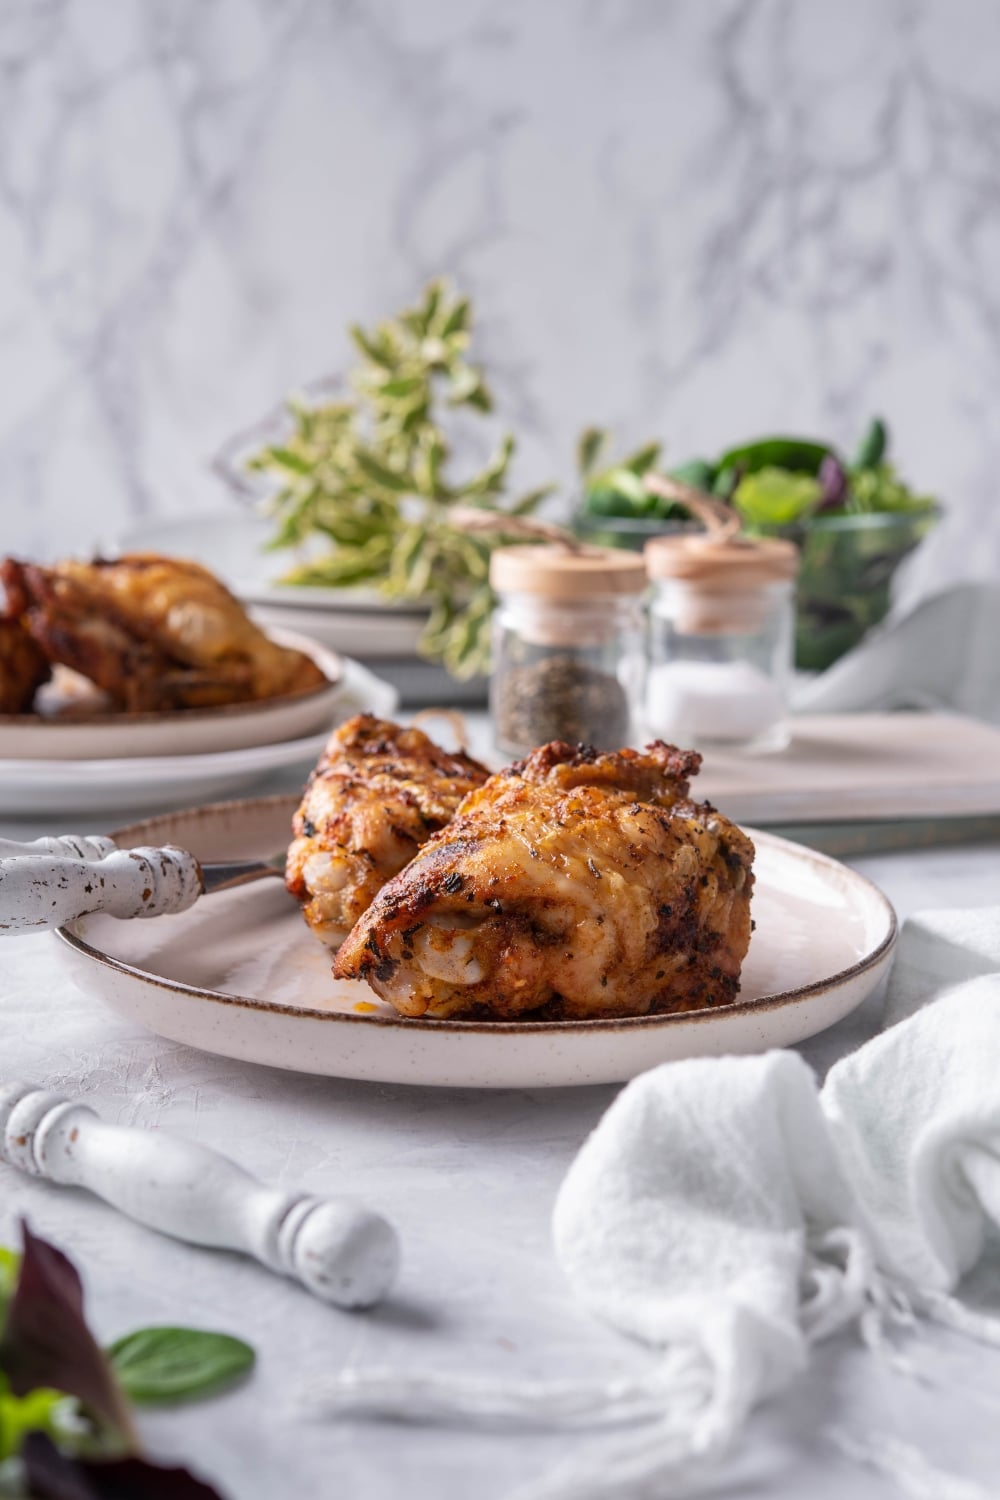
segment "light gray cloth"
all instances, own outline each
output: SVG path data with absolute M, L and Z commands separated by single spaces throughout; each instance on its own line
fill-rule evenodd
M 1000 584 L 972 583 L 960 585 L 922 601 L 911 612 L 873 631 L 861 644 L 817 678 L 799 684 L 793 694 L 793 710 L 798 713 L 857 712 L 905 709 L 949 710 L 990 722 L 1000 722 Z

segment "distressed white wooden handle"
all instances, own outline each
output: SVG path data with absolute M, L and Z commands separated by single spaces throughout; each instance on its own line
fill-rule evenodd
M 38 852 L 5 854 L 0 846 L 0 935 L 56 927 L 85 914 L 102 911 L 121 918 L 146 917 L 182 911 L 191 906 L 202 892 L 202 875 L 196 858 L 185 850 L 171 847 L 121 850 L 106 840 L 95 841 L 64 838 L 38 842 L 56 846 Z
M 252 1256 L 272 1270 L 295 1279 L 323 1300 L 348 1308 L 370 1307 L 383 1298 L 396 1278 L 400 1255 L 398 1237 L 388 1221 L 350 1198 L 323 1198 L 266 1187 L 228 1159 L 202 1146 L 159 1132 L 108 1125 L 87 1106 L 22 1083 L 0 1089 L 0 1157 L 19 1169 L 55 1183 L 85 1187 L 128 1216 L 157 1231 L 190 1243 L 238 1251 Z
M 31 841 L 19 841 L 7 838 L 0 838 L 0 858 L 23 856 L 53 855 L 90 861 L 101 860 L 116 850 L 117 846 L 110 838 L 99 836 L 62 835 L 41 837 Z

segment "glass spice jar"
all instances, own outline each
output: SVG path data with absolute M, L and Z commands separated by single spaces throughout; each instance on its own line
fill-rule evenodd
M 634 713 L 640 701 L 644 663 L 644 626 L 642 599 L 647 584 L 645 564 L 638 554 L 608 549 L 551 544 L 507 546 L 492 552 L 489 581 L 499 597 L 493 625 L 493 666 L 490 689 L 490 703 L 497 748 L 518 757 L 551 740 L 590 744 L 600 750 L 618 749 L 629 742 Z
M 794 623 L 794 586 L 798 563 L 797 549 L 788 541 L 708 533 L 652 539 L 644 551 L 652 584 L 649 625 L 649 659 L 645 698 L 645 720 L 650 731 L 683 746 L 769 751 L 783 748 L 789 741 L 786 713 L 792 662 Z

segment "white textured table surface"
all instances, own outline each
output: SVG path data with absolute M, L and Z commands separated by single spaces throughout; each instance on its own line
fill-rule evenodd
M 134 1226 L 83 1194 L 30 1181 L 0 1165 L 0 1243 L 16 1243 L 18 1215 L 73 1253 L 85 1274 L 92 1321 L 106 1339 L 147 1323 L 184 1322 L 228 1330 L 248 1338 L 260 1352 L 257 1372 L 243 1389 L 211 1402 L 142 1419 L 151 1450 L 189 1463 L 216 1481 L 230 1500 L 273 1500 L 277 1496 L 395 1500 L 403 1483 L 413 1500 L 503 1500 L 579 1436 L 476 1433 L 377 1425 L 322 1425 L 302 1420 L 296 1398 L 317 1374 L 373 1364 L 538 1377 L 630 1370 L 645 1361 L 642 1350 L 596 1324 L 568 1298 L 550 1253 L 548 1221 L 553 1195 L 570 1159 L 613 1095 L 613 1089 L 488 1093 L 430 1091 L 313 1079 L 237 1064 L 162 1041 L 127 1024 L 59 980 L 49 937 L 6 939 L 0 945 L 0 1078 L 24 1078 L 89 1100 L 107 1120 L 171 1129 L 216 1147 L 273 1183 L 358 1193 L 393 1218 L 404 1239 L 404 1268 L 398 1296 L 375 1314 L 347 1314 L 322 1306 L 299 1289 L 236 1257 L 182 1247 Z M 974 1393 L 1000 1388 L 1000 1355 L 939 1332 L 927 1336 L 948 1396 L 882 1372 L 846 1336 L 818 1349 L 812 1371 L 783 1403 L 759 1413 L 717 1492 L 736 1497 L 887 1497 L 900 1492 L 887 1480 L 844 1459 L 827 1434 L 836 1427 L 861 1440 L 875 1430 L 918 1443 L 936 1466 L 992 1485 L 1000 1468 L 996 1413 Z M 1000 849 L 993 846 L 881 856 L 857 863 L 892 897 L 901 916 L 921 907 L 1000 904 Z M 820 1069 L 876 1027 L 877 1001 L 802 1050 Z M 18 836 L 53 830 L 19 827 Z

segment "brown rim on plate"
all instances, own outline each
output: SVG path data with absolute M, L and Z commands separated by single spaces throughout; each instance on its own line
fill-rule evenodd
M 72 930 L 72 922 L 57 930 L 59 940 L 101 965 L 172 993 L 180 993 L 225 1005 L 274 1014 L 361 1025 L 461 1033 L 519 1034 L 568 1033 L 652 1028 L 690 1022 L 705 1022 L 725 1016 L 762 1014 L 838 988 L 879 965 L 895 944 L 898 926 L 894 907 L 877 885 L 853 869 L 852 878 L 861 883 L 884 911 L 887 931 L 878 945 L 858 962 L 823 979 L 804 986 L 722 1006 L 690 1011 L 566 1021 L 482 1021 L 440 1020 L 322 1010 L 288 1005 L 189 985 L 177 980 L 168 980 L 97 949 Z M 241 809 L 286 809 L 290 818 L 299 800 L 298 795 L 276 794 L 267 797 L 226 801 L 159 815 L 111 832 L 116 841 L 136 836 L 146 838 L 159 827 L 184 816 L 203 817 L 220 814 L 238 814 Z M 796 856 L 824 869 L 848 869 L 840 861 L 775 834 L 747 828 L 750 837 L 793 850 Z

